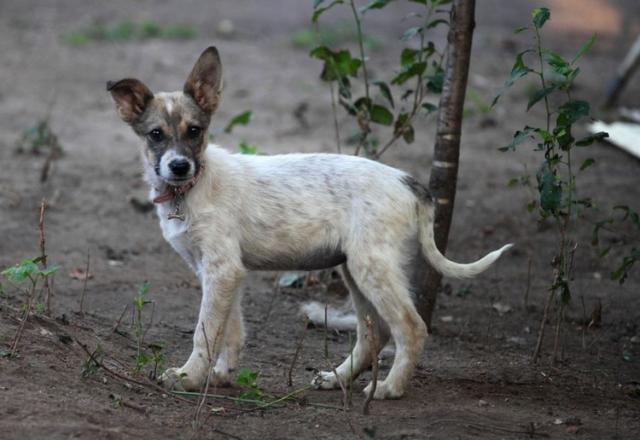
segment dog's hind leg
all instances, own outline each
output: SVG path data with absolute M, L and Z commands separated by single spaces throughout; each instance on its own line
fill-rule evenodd
M 350 291 L 357 316 L 357 338 L 356 343 L 352 351 L 345 361 L 335 369 L 344 386 L 349 380 L 355 378 L 370 365 L 372 361 L 386 344 L 389 338 L 389 331 L 387 325 L 380 317 L 376 310 L 359 289 L 347 267 L 343 264 L 342 269 L 343 279 Z M 312 385 L 317 388 L 326 389 L 338 388 L 339 384 L 333 371 L 320 371 L 314 378 Z M 372 344 L 369 326 L 365 320 L 371 319 L 371 331 L 376 332 L 375 339 L 378 353 L 371 353 Z
M 427 334 L 426 326 L 420 317 L 413 303 L 408 285 L 409 281 L 403 269 L 403 257 L 399 248 L 391 246 L 386 246 L 378 249 L 373 252 L 363 252 L 355 254 L 347 263 L 350 271 L 355 281 L 364 295 L 373 305 L 381 317 L 388 325 L 396 347 L 396 354 L 392 367 L 385 380 L 376 383 L 375 399 L 398 398 L 402 396 L 424 346 Z M 367 395 L 372 384 L 368 384 L 364 391 Z

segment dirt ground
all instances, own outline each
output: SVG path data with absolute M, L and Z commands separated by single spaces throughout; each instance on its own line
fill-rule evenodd
M 115 333 L 111 328 L 145 279 L 152 285 L 149 296 L 155 303 L 155 321 L 146 339 L 164 344 L 168 366 L 180 365 L 188 355 L 200 297 L 196 279 L 163 240 L 154 214 L 135 209 L 130 199 L 145 200 L 147 190 L 141 179 L 136 137 L 116 116 L 104 82 L 128 76 L 140 77 L 155 90 L 179 89 L 199 52 L 214 43 L 221 52 L 226 74 L 224 100 L 212 128 L 221 128 L 231 116 L 250 108 L 255 116 L 250 125 L 215 139 L 232 150 L 245 139 L 265 153 L 335 151 L 329 94 L 318 78 L 320 64 L 290 42 L 296 33 L 309 28 L 310 0 L 168 2 L 160 0 L 93 2 L 65 0 L 0 2 L 0 268 L 38 254 L 38 207 L 43 196 L 50 201 L 46 226 L 49 261 L 61 267 L 54 286 L 53 319 L 34 317 L 27 323 L 18 358 L 0 357 L 0 438 L 267 438 L 387 438 L 391 439 L 536 438 L 635 439 L 640 435 L 640 345 L 631 341 L 640 338 L 640 279 L 636 270 L 623 286 L 607 279 L 620 254 L 618 250 L 601 259 L 590 245 L 591 226 L 586 222 L 576 233 L 583 244 L 576 253 L 574 298 L 565 328 L 564 362 L 550 366 L 548 343 L 538 366 L 529 363 L 552 273 L 549 264 L 557 238 L 552 229 L 526 212 L 527 190 L 507 188 L 509 179 L 536 167 L 536 156 L 527 149 L 513 155 L 497 152 L 522 125 L 541 122 L 540 108 L 525 114 L 527 84 L 515 88 L 487 115 L 470 101 L 464 127 L 459 186 L 448 256 L 466 262 L 508 241 L 517 247 L 488 272 L 471 282 L 449 282 L 448 294 L 440 295 L 434 331 L 404 399 L 372 403 L 370 416 L 361 415 L 362 389 L 371 376 L 368 372 L 354 384 L 353 409 L 341 412 L 342 391 L 302 391 L 297 401 L 262 409 L 218 399 L 207 401 L 201 430 L 193 431 L 194 400 L 174 398 L 153 387 L 124 381 L 100 370 L 86 378 L 81 374 L 88 357 L 80 343 L 92 351 L 100 344 L 107 368 L 131 378 L 136 346 L 128 312 Z M 487 103 L 508 75 L 515 54 L 529 42 L 511 31 L 527 23 L 533 6 L 548 5 L 553 13 L 545 35 L 549 46 L 569 56 L 595 31 L 600 40 L 582 62 L 575 94 L 596 104 L 602 102 L 606 82 L 640 30 L 640 3 L 634 0 L 590 0 L 519 1 L 479 0 L 469 86 Z M 348 351 L 350 336 L 311 328 L 304 332 L 298 304 L 311 298 L 336 304 L 341 299 L 319 285 L 273 291 L 275 273 L 254 273 L 243 286 L 248 339 L 241 365 L 260 372 L 259 386 L 269 394 L 282 395 L 307 386 L 316 368 L 326 368 L 325 340 L 331 361 L 337 364 Z M 640 210 L 639 161 L 604 143 L 578 155 L 594 157 L 598 164 L 580 177 L 579 190 L 599 201 L 603 209 L 622 203 Z M 99 42 L 76 46 L 65 43 L 60 36 L 100 20 L 111 23 L 127 19 L 188 24 L 198 31 L 197 39 Z M 416 5 L 400 1 L 396 7 L 367 15 L 364 26 L 379 44 L 370 54 L 373 77 L 387 75 L 397 65 L 398 37 L 408 25 L 400 19 Z M 414 145 L 396 145 L 382 160 L 427 181 L 435 126 L 432 118 L 419 124 Z M 15 151 L 22 132 L 46 117 L 64 149 L 64 156 L 54 163 L 47 182 L 38 182 L 45 157 Z M 0 337 L 4 354 L 16 330 L 21 296 L 7 283 L 0 304 Z M 84 282 L 69 277 L 72 270 L 84 267 L 88 251 L 91 259 L 84 318 L 77 313 Z M 635 79 L 623 95 L 620 103 L 631 107 L 640 99 L 640 81 Z M 602 303 L 601 327 L 585 329 L 583 318 Z M 325 22 L 339 24 L 348 19 L 345 8 L 327 15 Z M 304 340 L 288 388 L 287 374 L 302 333 Z M 342 136 L 349 135 L 353 123 L 341 114 Z M 214 392 L 237 397 L 244 391 L 236 387 Z M 222 20 L 232 20 L 234 32 L 220 32 Z M 531 260 L 529 305 L 523 307 Z M 507 305 L 511 310 L 499 315 L 494 304 Z M 307 125 L 294 115 L 303 106 Z M 628 245 L 639 240 L 627 230 Z M 382 364 L 381 374 L 388 372 L 389 361 Z

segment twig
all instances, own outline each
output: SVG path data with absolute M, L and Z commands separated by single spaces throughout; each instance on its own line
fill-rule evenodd
M 115 323 L 111 330 L 111 333 L 113 333 L 117 332 L 119 326 L 130 304 L 128 303 L 126 303 L 124 308 L 119 317 Z
M 586 343 L 585 334 L 588 323 L 586 313 L 586 309 L 583 295 L 581 295 L 581 301 L 583 313 L 582 326 L 582 346 L 583 350 L 586 350 Z
M 85 344 L 81 343 L 78 339 L 74 338 L 74 342 L 79 345 L 95 364 L 101 368 L 108 374 L 118 379 L 138 385 L 144 387 L 153 389 L 163 394 L 172 394 L 174 393 L 169 393 L 162 387 L 151 382 L 142 382 L 132 378 L 127 377 L 110 369 L 109 367 L 105 366 L 103 362 L 95 357 L 93 353 L 89 351 Z M 173 396 L 178 400 L 192 404 L 194 403 L 191 400 L 183 398 L 179 396 Z
M 363 415 L 369 415 L 369 403 L 373 400 L 377 386 L 378 372 L 378 348 L 377 331 L 375 331 L 371 317 L 368 314 L 365 319 L 365 322 L 367 326 L 370 345 L 372 370 L 372 377 L 371 388 L 365 401 L 362 408 Z
M 39 221 L 40 239 L 39 244 L 41 253 L 40 258 L 43 269 L 47 268 L 46 240 L 45 235 L 45 214 L 47 206 L 46 198 L 41 200 L 40 214 Z M 49 317 L 51 314 L 50 303 L 52 294 L 51 287 L 50 288 L 48 277 L 44 275 L 44 285 L 43 289 L 46 293 L 46 297 L 45 304 L 46 304 L 45 313 Z
M 525 313 L 528 313 L 529 303 L 529 296 L 531 284 L 531 276 L 532 262 L 532 258 L 533 257 L 529 256 L 528 261 L 527 280 L 526 284 L 526 288 L 524 298 L 524 305 Z
M 334 128 L 336 140 L 336 145 L 338 154 L 342 154 L 341 147 L 338 118 L 337 115 L 337 109 L 335 97 L 335 93 L 334 89 L 333 82 L 329 82 L 330 87 L 331 99 L 332 112 L 333 116 Z
M 543 315 L 540 326 L 536 346 L 532 358 L 533 363 L 537 362 L 540 355 L 541 348 L 544 335 L 546 321 L 548 320 L 548 316 L 551 303 L 555 293 L 555 289 L 551 288 L 549 290 L 549 295 L 546 302 Z
M 194 428 L 199 429 L 199 419 L 202 409 L 205 404 L 212 376 L 214 372 L 215 365 L 215 361 L 217 361 L 218 354 L 216 352 L 216 347 L 220 346 L 218 340 L 225 328 L 228 320 L 229 315 L 228 315 L 221 323 L 216 332 L 213 342 L 213 348 L 210 347 L 205 329 L 204 322 L 201 323 L 202 327 L 203 335 L 206 344 L 208 356 L 209 366 L 207 373 L 207 377 L 202 394 L 202 398 L 195 411 L 194 416 Z
M 18 346 L 22 336 L 25 325 L 31 311 L 32 307 L 34 292 L 35 288 L 35 284 L 33 284 L 28 296 L 27 301 L 27 306 L 24 312 L 23 318 L 14 337 L 11 348 L 10 357 L 14 357 L 17 351 Z
M 263 320 L 264 323 L 268 323 L 273 306 L 277 297 L 280 292 L 280 283 L 281 273 L 277 273 L 279 274 L 275 277 L 272 292 L 272 296 Z
M 81 295 L 80 304 L 80 308 L 79 312 L 81 316 L 84 316 L 84 302 L 87 286 L 89 276 L 90 262 L 90 251 L 88 247 L 87 253 L 87 257 L 85 269 L 85 274 L 83 288 Z
M 308 318 L 305 317 L 303 330 L 301 335 L 298 341 L 294 355 L 288 371 L 288 377 L 287 384 L 290 388 L 293 384 L 292 379 L 292 374 L 300 352 L 302 348 L 307 331 L 309 322 Z
M 345 412 L 348 410 L 348 398 L 347 391 L 340 377 L 337 373 L 337 371 L 331 362 L 329 358 L 328 347 L 328 338 L 327 329 L 328 325 L 327 318 L 327 309 L 328 305 L 325 303 L 324 325 L 325 329 L 325 359 L 329 367 L 333 373 L 336 379 L 343 394 L 343 404 Z

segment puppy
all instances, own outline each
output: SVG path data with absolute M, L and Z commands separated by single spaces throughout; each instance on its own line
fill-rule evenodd
M 248 270 L 316 270 L 342 265 L 343 278 L 350 290 L 358 319 L 356 345 L 347 359 L 333 372 L 320 372 L 312 382 L 318 388 L 334 388 L 365 370 L 378 353 L 371 353 L 368 337 L 375 337 L 381 349 L 392 336 L 396 347 L 395 359 L 388 376 L 377 384 L 375 399 L 402 397 L 423 347 L 428 332 L 413 303 L 411 281 L 425 270 L 427 261 L 445 276 L 472 277 L 487 269 L 510 245 L 504 247 L 471 264 L 458 264 L 447 259 L 437 250 L 433 235 L 434 207 L 428 190 L 405 172 L 359 157 L 329 154 L 294 154 L 267 156 L 232 154 L 207 142 L 208 126 L 221 98 L 222 67 L 217 50 L 209 46 L 198 59 L 181 92 L 153 93 L 137 79 L 125 79 L 107 84 L 119 115 L 143 140 L 142 161 L 164 237 L 182 257 L 199 278 L 202 286 L 202 298 L 191 355 L 183 366 L 167 370 L 161 379 L 168 387 L 199 390 L 212 370 L 215 381 L 226 382 L 236 367 L 245 336 L 238 288 Z M 377 335 L 367 335 L 370 328 Z

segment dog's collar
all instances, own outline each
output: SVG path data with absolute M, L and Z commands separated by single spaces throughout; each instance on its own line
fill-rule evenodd
M 204 169 L 204 165 L 201 165 L 198 171 L 193 178 L 188 181 L 184 184 L 179 186 L 175 186 L 167 185 L 163 193 L 159 194 L 151 201 L 156 204 L 161 204 L 166 202 L 172 200 L 178 196 L 186 194 L 189 191 L 195 186 L 203 173 Z

